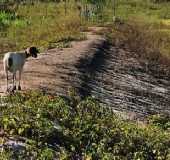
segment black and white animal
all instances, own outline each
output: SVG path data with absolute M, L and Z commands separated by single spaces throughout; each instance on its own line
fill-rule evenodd
M 25 51 L 21 52 L 9 52 L 4 55 L 3 61 L 4 69 L 6 76 L 7 85 L 6 88 L 7 86 L 7 91 L 9 91 L 8 85 L 9 77 L 8 71 L 12 73 L 13 75 L 13 84 L 12 91 L 15 91 L 16 89 L 16 75 L 17 71 L 19 71 L 19 75 L 18 90 L 21 90 L 20 79 L 21 81 L 21 75 L 23 68 L 24 65 L 27 58 L 32 56 L 32 57 L 36 58 L 37 57 L 37 53 L 39 53 L 38 49 L 35 47 L 29 47 L 31 48 L 27 48 Z

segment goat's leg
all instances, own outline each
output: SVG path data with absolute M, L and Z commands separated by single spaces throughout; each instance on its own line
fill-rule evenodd
M 8 70 L 6 73 L 6 92 L 8 92 L 8 79 L 9 81 Z
M 15 74 L 15 77 L 14 78 L 15 82 L 14 85 L 16 91 L 16 72 Z
M 19 79 L 18 90 L 21 90 L 20 82 L 21 80 L 21 72 L 23 71 L 19 71 Z
M 16 73 L 13 73 L 13 86 L 12 91 L 14 92 L 16 89 Z

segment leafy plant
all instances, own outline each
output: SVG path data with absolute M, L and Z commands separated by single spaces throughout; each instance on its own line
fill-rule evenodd
M 53 159 L 54 157 L 60 159 L 135 159 L 166 159 L 170 154 L 169 150 L 170 146 L 169 130 L 165 126 L 170 122 L 169 119 L 161 116 L 158 118 L 151 118 L 145 126 L 146 127 L 141 126 L 136 123 L 122 120 L 121 118 L 117 116 L 110 110 L 101 106 L 96 100 L 90 97 L 80 101 L 73 94 L 69 101 L 61 98 L 49 95 L 44 95 L 39 92 L 26 92 L 28 93 L 18 94 L 6 98 L 1 101 L 5 106 L 1 108 L 0 125 L 6 136 L 5 140 L 2 144 L 4 150 L 0 153 L 7 159 L 13 158 L 26 159 L 30 158 L 33 159 Z M 10 149 L 10 146 L 3 145 L 10 140 L 7 138 L 12 136 L 17 142 L 21 137 L 25 139 L 25 147 L 21 150 Z

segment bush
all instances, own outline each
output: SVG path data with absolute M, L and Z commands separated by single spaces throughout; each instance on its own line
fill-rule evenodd
M 2 137 L 2 145 L 5 149 L 0 153 L 7 159 L 12 157 L 15 159 L 43 159 L 45 156 L 47 160 L 55 158 L 62 159 L 128 159 L 132 160 L 139 159 L 166 159 L 170 154 L 169 150 L 170 146 L 170 132 L 163 127 L 159 127 L 155 121 L 149 121 L 149 124 L 145 124 L 145 126 L 141 126 L 133 122 L 123 120 L 117 116 L 110 110 L 99 105 L 99 103 L 94 99 L 89 97 L 79 102 L 72 97 L 70 100 L 65 100 L 61 98 L 42 94 L 37 92 L 29 92 L 31 93 L 19 94 L 2 99 L 1 110 L 0 125 L 6 136 Z M 25 139 L 25 150 L 17 151 L 4 146 L 5 142 L 7 142 L 9 137 L 13 136 L 16 140 L 22 137 Z M 170 122 L 168 118 L 166 124 Z

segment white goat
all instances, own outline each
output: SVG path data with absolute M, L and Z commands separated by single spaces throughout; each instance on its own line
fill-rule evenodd
M 4 69 L 6 76 L 7 85 L 6 88 L 7 86 L 7 91 L 9 91 L 8 84 L 9 77 L 8 75 L 8 71 L 12 73 L 13 75 L 13 85 L 12 92 L 16 90 L 16 72 L 19 71 L 19 79 L 18 90 L 21 90 L 20 82 L 21 78 L 21 74 L 23 69 L 23 67 L 27 58 L 31 56 L 35 58 L 37 57 L 37 53 L 39 53 L 38 49 L 35 47 L 29 47 L 31 48 L 27 48 L 25 51 L 21 52 L 9 52 L 4 55 L 3 63 L 4 65 Z

